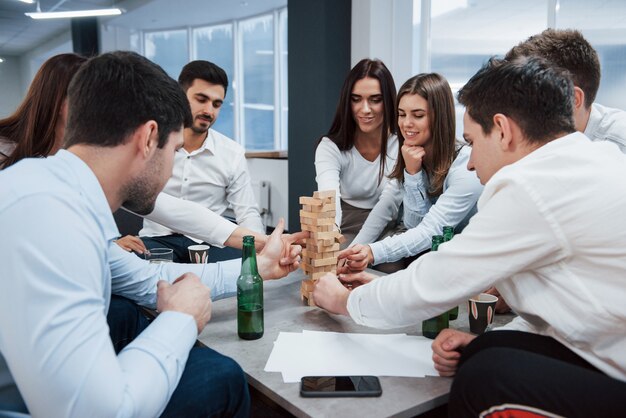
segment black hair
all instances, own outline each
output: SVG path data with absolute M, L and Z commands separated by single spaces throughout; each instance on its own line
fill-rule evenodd
M 458 93 L 458 101 L 465 106 L 469 116 L 481 126 L 484 133 L 489 134 L 494 126 L 493 116 L 498 113 L 506 115 L 517 123 L 528 141 L 542 143 L 553 139 L 556 134 L 575 132 L 573 115 L 574 101 L 573 84 L 568 72 L 553 65 L 544 59 L 537 57 L 524 57 L 514 61 L 506 61 L 492 58 L 478 71 Z
M 192 122 L 190 107 L 187 98 L 174 79 L 168 76 L 160 66 L 133 52 L 118 51 L 100 55 L 90 59 L 81 68 L 71 82 L 68 91 L 69 110 L 65 141 L 65 147 L 77 144 L 90 144 L 105 147 L 112 147 L 122 144 L 136 128 L 147 121 L 154 120 L 158 126 L 158 148 L 163 148 L 171 132 L 190 126 Z
M 178 81 L 183 90 L 186 91 L 193 83 L 195 79 L 200 79 L 212 84 L 223 86 L 225 96 L 228 88 L 228 78 L 226 73 L 222 68 L 211 62 L 203 60 L 196 60 L 190 62 L 183 67 L 179 76 Z

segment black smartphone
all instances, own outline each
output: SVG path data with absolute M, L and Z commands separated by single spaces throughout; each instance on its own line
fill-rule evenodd
M 300 395 L 304 397 L 377 397 L 382 395 L 382 389 L 378 377 L 374 376 L 306 376 L 301 379 Z

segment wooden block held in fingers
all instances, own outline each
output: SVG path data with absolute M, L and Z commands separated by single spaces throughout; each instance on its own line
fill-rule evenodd
M 334 190 L 327 190 L 323 191 L 315 191 L 313 194 L 313 198 L 320 199 L 333 197 L 333 199 L 336 195 L 336 191 Z
M 337 257 L 330 257 L 332 258 L 318 259 L 312 259 L 310 264 L 314 267 L 325 266 L 331 266 L 336 265 L 337 261 Z
M 346 237 L 345 239 L 344 235 L 339 234 L 335 239 L 336 239 L 336 243 L 337 242 L 340 244 L 344 243 L 346 241 Z

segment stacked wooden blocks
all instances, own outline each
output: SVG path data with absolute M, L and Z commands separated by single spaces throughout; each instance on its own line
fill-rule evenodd
M 305 248 L 302 252 L 302 260 L 301 267 L 307 276 L 307 279 L 303 280 L 301 286 L 301 298 L 311 306 L 315 306 L 312 294 L 316 281 L 325 274 L 330 272 L 336 273 L 337 258 L 341 244 L 346 239 L 335 229 L 336 199 L 334 190 L 314 192 L 313 197 L 299 197 L 299 203 L 303 206 L 300 212 L 301 230 L 310 232 L 310 236 L 305 242 Z

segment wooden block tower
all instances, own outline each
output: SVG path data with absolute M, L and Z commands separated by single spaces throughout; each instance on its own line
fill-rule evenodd
M 302 252 L 302 260 L 301 267 L 307 275 L 307 279 L 303 280 L 301 286 L 301 298 L 310 306 L 315 306 L 312 294 L 316 281 L 325 274 L 330 272 L 336 273 L 337 258 L 341 244 L 345 239 L 335 227 L 336 201 L 336 193 L 333 189 L 329 191 L 315 191 L 312 197 L 299 197 L 299 203 L 303 206 L 300 212 L 301 230 L 310 232 L 310 237 L 305 242 L 305 248 Z

